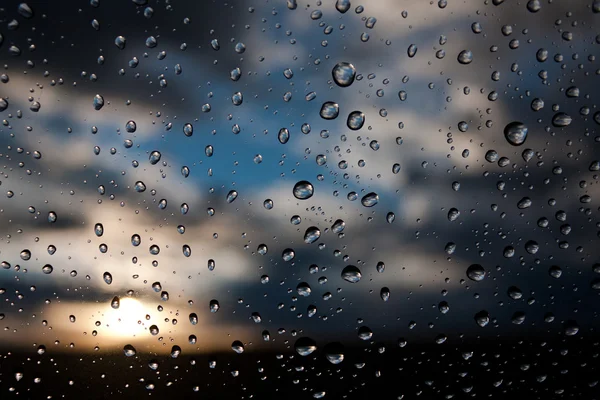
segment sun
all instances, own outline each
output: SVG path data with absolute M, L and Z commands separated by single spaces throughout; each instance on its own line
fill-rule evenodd
M 145 325 L 146 315 L 149 314 L 149 310 L 138 300 L 131 298 L 124 298 L 120 300 L 120 304 L 118 309 L 110 308 L 106 315 L 107 319 L 105 326 L 108 328 L 108 332 L 111 336 L 126 337 L 136 336 L 143 333 L 145 329 Z

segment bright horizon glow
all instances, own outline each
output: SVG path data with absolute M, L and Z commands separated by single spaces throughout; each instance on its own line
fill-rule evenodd
M 120 300 L 120 305 L 118 309 L 111 309 L 106 314 L 106 321 L 103 325 L 108 331 L 104 333 L 111 336 L 124 337 L 129 337 L 141 335 L 145 330 L 145 317 L 150 311 L 138 300 L 127 297 Z

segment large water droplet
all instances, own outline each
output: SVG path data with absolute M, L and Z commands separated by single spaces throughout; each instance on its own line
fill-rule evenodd
M 227 195 L 226 198 L 227 203 L 232 203 L 238 196 L 238 192 L 235 190 L 230 190 Z
M 295 251 L 289 247 L 282 252 L 282 259 L 287 262 L 288 262 L 294 259 L 295 257 Z
M 321 231 L 316 227 L 312 226 L 307 229 L 304 236 L 304 242 L 308 244 L 312 244 L 313 243 L 319 239 L 321 235 Z
M 484 269 L 481 265 L 477 264 L 471 264 L 473 265 L 469 266 L 466 273 L 468 278 L 472 280 L 477 282 L 482 281 L 485 277 L 486 273 Z
M 473 55 L 471 51 L 469 50 L 462 50 L 459 54 L 457 58 L 458 62 L 461 64 L 465 65 L 470 64 L 473 60 Z
M 347 121 L 347 125 L 349 129 L 354 130 L 360 130 L 363 126 L 365 122 L 365 115 L 363 112 L 359 111 L 352 111 L 348 116 Z
M 412 44 L 408 47 L 407 52 L 408 56 L 411 58 L 415 56 L 418 50 L 418 47 L 414 44 Z
M 120 305 L 120 300 L 118 296 L 114 296 L 111 302 L 111 307 L 114 309 L 119 309 Z
M 146 189 L 146 185 L 141 181 L 137 181 L 135 184 L 134 189 L 138 192 L 140 193 L 145 191 Z
M 559 112 L 553 116 L 552 121 L 553 126 L 558 127 L 565 127 L 570 125 L 572 121 L 572 119 L 568 114 L 561 112 Z
M 118 36 L 115 40 L 115 45 L 121 50 L 123 50 L 125 48 L 126 44 L 126 38 L 122 36 Z
M 358 331 L 358 335 L 359 339 L 366 341 L 367 340 L 371 340 L 373 333 L 371 329 L 369 327 L 365 326 L 361 326 Z
M 189 123 L 186 123 L 183 127 L 183 131 L 185 135 L 185 136 L 190 137 L 193 135 L 193 125 Z
M 377 193 L 373 192 L 370 193 L 366 194 L 361 200 L 362 205 L 366 207 L 372 207 L 379 203 L 379 197 Z
M 329 101 L 324 103 L 323 104 L 320 111 L 320 116 L 324 119 L 328 120 L 332 120 L 338 117 L 339 113 L 339 106 L 338 104 L 334 102 Z
M 161 157 L 161 153 L 158 151 L 152 151 L 149 156 L 149 160 L 152 165 L 154 165 L 158 163 L 160 161 Z
M 448 212 L 448 216 L 447 217 L 450 222 L 457 220 L 460 215 L 460 211 L 459 210 L 455 208 L 451 208 Z
M 536 13 L 541 10 L 541 4 L 540 0 L 529 0 L 526 7 L 527 7 L 528 11 L 532 13 Z
M 93 106 L 95 110 L 100 110 L 104 105 L 104 98 L 100 94 L 96 94 L 93 99 Z M 2 111 L 1 108 L 1 103 L 0 106 L 0 111 Z
M 136 354 L 136 350 L 132 345 L 128 344 L 129 345 L 125 345 L 123 349 L 125 356 L 130 357 L 135 355 Z
M 243 102 L 243 96 L 241 92 L 235 92 L 232 96 L 232 103 L 236 106 L 238 106 L 242 104 Z
M 356 74 L 356 70 L 354 66 L 350 63 L 344 62 L 340 62 L 333 68 L 332 73 L 333 78 L 336 84 L 341 87 L 348 87 L 354 82 Z
M 380 291 L 380 295 L 381 299 L 385 302 L 389 301 L 390 297 L 390 289 L 386 287 L 382 287 Z
M 330 343 L 325 346 L 323 350 L 325 354 L 326 359 L 331 363 L 336 365 L 341 363 L 344 359 L 344 349 L 341 343 L 334 342 L 336 343 Z
M 480 327 L 484 327 L 488 325 L 490 321 L 489 313 L 487 311 L 483 310 L 475 314 L 474 318 L 476 322 Z
M 527 139 L 528 129 L 523 123 L 515 121 L 507 124 L 504 130 L 504 134 L 506 139 L 511 145 L 515 146 L 519 146 L 523 144 Z
M 348 265 L 342 270 L 341 277 L 348 282 L 352 283 L 356 283 L 360 281 L 362 277 L 361 271 L 355 266 L 351 265 Z
M 20 3 L 18 7 L 18 13 L 25 18 L 29 19 L 33 17 L 33 11 L 29 5 L 25 3 Z
M 231 346 L 232 350 L 239 354 L 243 353 L 244 351 L 244 346 L 242 342 L 238 340 L 237 340 L 233 342 Z
M 350 0 L 337 0 L 335 6 L 336 9 L 341 13 L 345 13 L 350 9 L 351 5 L 351 4 Z
M 295 350 L 299 355 L 303 356 L 307 356 L 313 353 L 317 348 L 316 343 L 313 339 L 306 337 L 302 337 L 297 339 L 294 346 Z
M 97 223 L 96 225 L 95 223 L 94 231 L 97 237 L 101 237 L 103 235 L 104 231 L 103 225 L 101 223 Z
M 346 225 L 344 221 L 340 219 L 339 219 L 335 221 L 331 228 L 334 234 L 335 233 L 340 233 L 344 230 Z
M 281 144 L 285 144 L 289 141 L 290 135 L 289 130 L 286 128 L 281 128 L 279 131 L 278 135 L 278 139 Z
M 293 190 L 293 194 L 297 199 L 304 200 L 308 199 L 313 196 L 314 192 L 314 188 L 312 184 L 310 182 L 306 181 L 298 181 L 294 186 Z

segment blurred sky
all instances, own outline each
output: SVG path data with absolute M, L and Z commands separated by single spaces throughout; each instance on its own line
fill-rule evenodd
M 24 19 L 13 0 L 0 5 L 0 59 L 8 81 L 0 84 L 0 96 L 8 101 L 0 131 L 2 166 L 0 206 L 1 259 L 11 265 L 0 272 L 2 326 L 0 348 L 34 350 L 40 343 L 56 352 L 112 351 L 130 343 L 140 352 L 168 353 L 175 343 L 187 354 L 229 349 L 234 339 L 244 342 L 247 351 L 288 350 L 299 336 L 312 337 L 319 347 L 336 340 L 348 346 L 368 346 L 356 336 L 359 326 L 369 326 L 375 340 L 395 345 L 398 338 L 430 344 L 442 334 L 452 341 L 518 337 L 558 338 L 564 335 L 566 321 L 575 320 L 581 336 L 593 335 L 598 326 L 597 292 L 591 286 L 598 257 L 597 173 L 587 169 L 598 156 L 595 114 L 597 83 L 595 15 L 589 1 L 544 3 L 539 13 L 528 13 L 524 2 L 451 1 L 442 9 L 437 2 L 380 0 L 364 1 L 364 12 L 337 12 L 334 1 L 303 2 L 291 11 L 284 1 L 170 1 L 138 6 L 130 1 L 100 1 L 98 8 L 85 1 L 29 1 L 34 17 Z M 331 70 L 340 61 L 354 64 L 358 78 L 344 89 L 333 82 Z M 503 128 L 514 120 L 528 125 L 525 145 L 514 148 L 504 139 Z M 309 200 L 298 200 L 291 194 L 296 181 L 310 180 L 316 192 Z M 347 114 L 356 109 L 366 114 L 365 127 L 355 132 L 346 127 Z M 334 120 L 323 120 L 318 112 L 325 101 L 338 102 L 341 114 Z M 362 271 L 362 280 L 354 285 L 340 278 L 345 266 L 355 265 Z M 487 277 L 479 283 L 468 279 L 465 271 L 472 263 L 483 266 Z M 569 127 L 554 127 L 550 121 L 559 110 L 573 117 Z M 304 244 L 304 232 L 313 225 L 323 232 L 317 243 Z M 484 159 L 489 149 L 510 160 L 505 168 Z M 378 194 L 380 203 L 369 209 L 359 200 L 370 191 Z M 475 314 L 485 309 L 492 321 L 483 329 L 475 323 Z M 456 60 L 461 50 L 472 50 L 473 62 L 464 66 Z M 309 284 L 313 292 L 305 298 L 295 290 L 302 281 Z M 346 222 L 342 237 L 330 230 L 338 218 Z M 289 143 L 280 144 L 277 133 L 284 127 L 290 131 Z M 522 290 L 522 298 L 514 300 L 506 293 L 512 285 Z M 533 239 L 539 246 L 539 252 L 529 255 L 524 244 Z M 536 113 L 530 108 L 533 98 L 543 99 L 545 107 Z M 579 98 L 569 98 L 564 94 L 569 86 L 579 87 Z M 518 311 L 527 314 L 523 325 L 510 322 Z M 550 52 L 543 64 L 535 58 L 540 47 Z M 92 107 L 96 93 L 106 102 L 100 111 Z M 530 209 L 516 207 L 524 196 L 533 200 Z M 528 163 L 520 155 L 526 147 L 536 153 Z M 281 259 L 285 249 L 296 251 L 291 263 Z M 161 161 L 152 166 L 148 154 L 159 150 Z M 457 221 L 447 220 L 451 207 L 461 211 Z M 547 272 L 553 265 L 563 270 L 558 280 Z M 241 106 L 231 102 L 235 91 L 244 94 Z M 182 133 L 186 122 L 195 127 L 191 138 Z M 211 314 L 208 303 L 218 299 L 220 311 Z M 512 259 L 502 256 L 507 245 L 516 249 Z M 123 50 L 114 45 L 118 35 L 127 38 Z M 230 70 L 241 68 L 239 81 L 230 80 Z M 390 288 L 387 303 L 379 297 L 382 287 Z M 364 25 L 369 16 L 378 19 L 372 30 Z M 419 48 L 414 58 L 406 54 L 411 43 Z M 113 296 L 120 296 L 121 308 L 111 309 Z M 239 193 L 234 202 L 225 202 L 231 189 Z M 449 241 L 457 245 L 451 256 L 444 249 Z M 139 194 L 133 186 L 143 181 L 147 191 Z M 136 132 L 126 131 L 127 121 L 136 121 Z M 256 252 L 260 243 L 269 247 L 266 256 Z M 97 222 L 105 229 L 100 238 L 93 231 Z M 450 305 L 448 314 L 438 310 L 442 300 Z M 32 252 L 29 261 L 19 257 L 24 248 Z M 328 157 L 325 166 L 316 164 L 318 154 Z M 135 233 L 142 238 L 137 248 L 130 241 Z M 318 313 L 309 319 L 308 306 L 315 305 Z M 51 210 L 59 217 L 55 224 L 47 220 Z M 547 228 L 537 226 L 543 216 L 550 220 Z M 289 223 L 293 215 L 302 217 L 299 226 Z M 45 264 L 54 266 L 51 275 L 41 272 Z M 198 315 L 198 325 L 190 324 L 189 313 Z M 151 19 L 143 15 L 147 5 L 154 10 Z M 145 46 L 150 35 L 156 39 L 156 47 Z M 152 244 L 161 247 L 158 255 L 149 254 Z M 183 245 L 191 246 L 191 257 L 184 257 Z M 385 272 L 377 273 L 376 263 L 385 262 Z M 148 331 L 153 324 L 161 330 L 155 337 Z M 252 321 L 252 312 L 261 314 L 262 323 Z M 113 276 L 109 286 L 102 277 L 106 271 Z M 242 55 L 234 49 L 239 42 L 246 46 Z M 30 110 L 31 102 L 40 102 L 39 112 Z M 462 120 L 469 125 L 464 133 L 457 128 Z M 554 323 L 543 322 L 549 312 L 555 316 Z M 592 110 L 588 116 L 579 114 L 584 105 Z M 270 211 L 262 205 L 269 198 L 274 204 Z M 263 330 L 269 330 L 271 341 L 263 341 Z M 511 35 L 503 35 L 502 26 L 511 26 Z M 557 220 L 558 211 L 565 211 L 566 221 Z M 323 13 L 319 19 L 310 18 L 315 9 Z M 481 24 L 481 33 L 472 31 L 475 21 Z M 388 212 L 396 214 L 393 223 L 386 222 Z M 190 334 L 197 335 L 197 344 L 187 342 Z M 218 52 L 210 44 L 214 38 L 220 43 Z M 188 214 L 180 213 L 183 202 L 189 206 Z M 319 267 L 317 274 L 309 274 L 311 264 Z M 566 30 L 575 38 L 563 40 Z

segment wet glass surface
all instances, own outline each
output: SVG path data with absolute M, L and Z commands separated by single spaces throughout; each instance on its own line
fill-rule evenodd
M 229 399 L 336 399 L 597 398 L 599 359 L 600 227 L 598 193 L 600 171 L 597 49 L 600 45 L 600 1 L 417 0 L 229 1 L 88 0 L 7 2 L 0 4 L 0 371 L 0 398 L 164 398 L 168 396 Z

